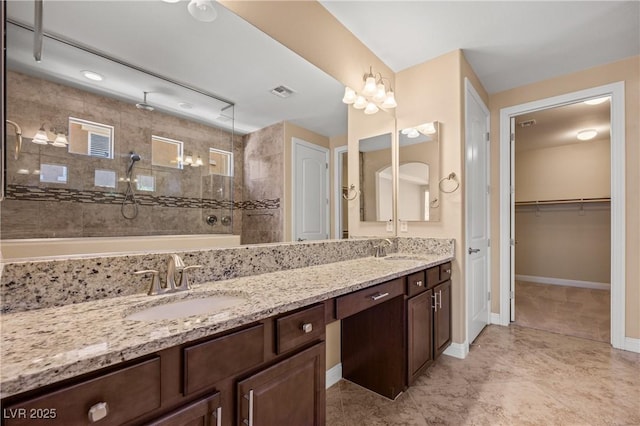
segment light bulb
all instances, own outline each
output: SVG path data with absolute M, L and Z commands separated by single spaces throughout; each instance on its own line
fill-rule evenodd
M 190 165 L 193 167 L 199 167 L 203 165 L 203 161 L 201 157 L 198 154 L 196 161 L 192 164 Z
M 33 138 L 32 137 L 32 142 L 37 144 L 44 145 L 48 144 L 49 140 L 43 125 L 37 132 Z
M 394 94 L 395 93 L 391 90 L 387 92 L 386 96 L 387 96 L 382 105 L 383 108 L 393 108 L 397 107 L 397 104 L 395 100 Z
M 375 95 L 373 97 L 374 102 L 380 103 L 384 102 L 386 98 L 385 87 L 383 83 L 378 83 L 377 88 Z
M 426 135 L 433 134 L 437 133 L 436 132 L 435 126 L 433 122 L 428 122 L 430 123 L 425 123 L 417 127 L 418 131 Z
M 348 104 L 352 104 L 356 101 L 357 97 L 357 95 L 355 91 L 349 87 L 345 87 L 345 91 L 344 96 L 342 100 L 343 103 Z
M 367 105 L 367 100 L 363 97 L 365 96 L 358 96 L 354 104 L 353 103 L 354 108 L 358 109 L 362 109 L 366 107 Z
M 210 0 L 191 0 L 188 6 L 188 10 L 191 15 L 196 19 L 203 22 L 210 22 L 214 21 L 217 17 L 217 13 L 213 5 Z
M 366 107 L 364 111 L 365 114 L 369 115 L 377 113 L 379 110 L 379 109 L 373 102 L 369 102 Z
M 420 133 L 415 129 L 411 129 L 411 130 L 407 135 L 408 138 L 415 138 L 419 137 Z
M 186 155 L 184 159 L 184 164 L 190 165 L 193 164 L 193 157 L 190 155 Z
M 377 87 L 375 79 L 373 76 L 370 76 L 366 78 L 365 84 L 363 89 L 362 92 L 364 96 L 372 96 L 376 93 L 377 89 Z

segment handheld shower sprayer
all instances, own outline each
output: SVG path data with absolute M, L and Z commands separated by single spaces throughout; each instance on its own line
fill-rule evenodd
M 138 214 L 138 207 L 133 187 L 133 181 L 132 177 L 134 165 L 136 162 L 141 160 L 141 156 L 132 151 L 130 154 L 130 160 L 129 165 L 127 169 L 126 176 L 126 184 L 127 186 L 121 208 L 121 213 L 125 219 L 135 219 Z M 129 204 L 132 208 L 132 212 L 129 213 L 126 211 Z

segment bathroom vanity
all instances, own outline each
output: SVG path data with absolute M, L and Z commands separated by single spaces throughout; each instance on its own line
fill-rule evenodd
M 407 387 L 451 341 L 450 276 L 452 255 L 432 255 L 377 258 L 369 257 L 201 284 L 186 294 L 154 296 L 135 295 L 3 315 L 2 415 L 4 425 L 71 424 L 131 425 L 152 424 L 272 425 L 277 424 L 323 425 L 325 421 L 325 324 L 342 319 L 343 377 L 392 398 Z M 218 295 L 242 296 L 246 301 L 216 313 L 153 321 L 131 321 L 130 314 L 158 304 Z M 375 370 L 376 361 L 389 366 L 388 376 Z

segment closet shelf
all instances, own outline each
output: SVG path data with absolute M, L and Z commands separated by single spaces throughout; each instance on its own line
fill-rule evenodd
M 515 204 L 516 206 L 539 205 L 546 205 L 569 204 L 574 204 L 597 203 L 608 203 L 612 200 L 608 197 L 603 198 L 594 198 L 572 199 L 543 200 L 533 201 L 516 201 Z

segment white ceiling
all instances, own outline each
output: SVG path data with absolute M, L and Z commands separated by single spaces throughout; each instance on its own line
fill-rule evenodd
M 640 1 L 597 1 L 321 1 L 322 5 L 395 72 L 400 71 L 460 48 L 487 91 L 494 93 L 640 54 Z

